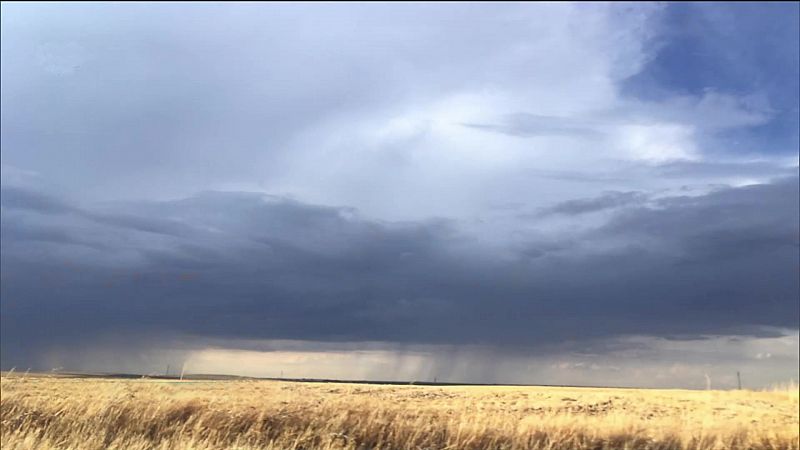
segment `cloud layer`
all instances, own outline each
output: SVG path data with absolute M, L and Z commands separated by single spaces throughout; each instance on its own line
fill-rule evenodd
M 797 5 L 763 6 L 764 20 L 728 5 L 574 5 L 570 4 L 364 5 L 203 4 L 190 8 L 168 4 L 2 5 L 2 365 L 64 365 L 58 352 L 97 370 L 101 354 L 167 354 L 174 359 L 221 357 L 208 348 L 280 351 L 275 341 L 308 352 L 429 352 L 404 373 L 442 373 L 444 363 L 463 350 L 481 364 L 457 363 L 488 379 L 497 353 L 518 371 L 534 356 L 548 367 L 625 366 L 625 355 L 614 353 L 639 338 L 670 361 L 649 357 L 651 367 L 686 362 L 662 349 L 673 340 L 751 339 L 736 349 L 775 345 L 798 330 L 798 155 L 797 150 L 798 58 L 797 24 L 779 17 L 800 17 Z M 557 360 L 589 347 L 617 362 Z M 764 380 L 792 373 L 790 353 Z M 747 30 L 747 39 L 730 37 L 738 29 Z
M 592 340 L 624 335 L 674 336 L 716 334 L 768 335 L 778 328 L 797 328 L 798 182 L 795 176 L 771 184 L 721 189 L 702 196 L 661 198 L 644 205 L 637 201 L 618 207 L 604 224 L 580 232 L 539 239 L 521 238 L 512 245 L 490 248 L 452 221 L 382 222 L 366 220 L 350 209 L 310 205 L 283 198 L 250 193 L 208 192 L 179 201 L 124 203 L 103 211 L 73 206 L 61 199 L 14 187 L 3 188 L 3 297 L 5 342 L 49 340 L 39 330 L 61 328 L 61 338 L 77 338 L 132 328 L 165 335 L 174 333 L 233 339 L 279 339 L 356 342 L 381 341 L 415 344 L 487 345 L 534 352 L 565 340 Z M 607 197 L 553 206 L 560 214 L 582 215 L 597 210 Z

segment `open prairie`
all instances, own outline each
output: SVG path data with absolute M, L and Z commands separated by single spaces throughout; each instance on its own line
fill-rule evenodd
M 35 449 L 506 449 L 798 449 L 798 386 L 768 391 L 707 391 L 553 387 L 376 385 L 337 383 L 310 383 L 257 380 L 217 381 L 48 377 L 11 374 L 2 377 L 2 448 L 8 450 Z

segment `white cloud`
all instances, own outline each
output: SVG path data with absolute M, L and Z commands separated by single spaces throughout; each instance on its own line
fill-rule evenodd
M 627 152 L 626 159 L 656 164 L 670 162 L 699 160 L 698 154 L 694 141 L 694 130 L 689 126 L 673 124 L 655 124 L 653 125 L 627 125 L 619 128 L 619 136 L 620 146 Z
M 652 167 L 678 162 L 703 162 L 717 158 L 703 153 L 703 141 L 720 130 L 762 124 L 770 115 L 769 105 L 756 95 L 737 98 L 710 90 L 699 97 L 677 96 L 656 102 L 645 102 L 624 97 L 617 88 L 621 79 L 637 72 L 652 56 L 645 45 L 652 36 L 646 25 L 661 12 L 659 8 L 643 7 L 627 13 L 622 21 L 613 7 L 550 6 L 506 24 L 506 30 L 480 46 L 470 60 L 461 53 L 437 55 L 446 60 L 452 80 L 440 90 L 364 112 L 346 111 L 330 115 L 292 139 L 282 172 L 265 183 L 268 190 L 295 193 L 298 198 L 315 203 L 352 205 L 371 217 L 400 220 L 439 216 L 468 220 L 486 220 L 488 203 L 513 202 L 533 208 L 574 198 L 590 197 L 604 190 L 640 190 L 653 193 L 718 183 L 739 183 L 741 177 L 695 174 L 681 178 L 654 177 L 648 170 L 630 171 L 639 164 Z M 540 132 L 503 131 L 505 118 L 522 113 L 546 121 Z M 402 90 L 412 85 L 431 85 L 431 77 L 411 66 L 396 88 Z M 507 18 L 489 15 L 476 23 L 503 22 Z M 605 172 L 607 180 L 586 182 Z M 765 182 L 770 174 L 749 180 Z M 569 174 L 573 176 L 542 176 L 542 174 Z

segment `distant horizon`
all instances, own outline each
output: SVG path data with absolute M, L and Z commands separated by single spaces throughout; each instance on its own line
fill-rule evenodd
M 53 372 L 31 371 L 19 372 L 13 369 L 0 371 L 3 376 L 9 377 L 18 376 L 22 377 L 29 376 L 47 376 L 75 378 L 134 379 L 170 380 L 190 382 L 245 380 L 260 381 L 275 381 L 308 383 L 357 384 L 403 386 L 451 386 L 456 387 L 460 386 L 515 387 L 543 387 L 566 388 L 653 390 L 753 390 L 758 391 L 776 389 L 788 386 L 797 385 L 798 380 L 788 378 L 785 382 L 759 388 L 752 388 L 744 386 L 725 387 L 721 388 L 712 386 L 708 388 L 690 387 L 646 387 L 615 385 L 568 385 L 529 383 L 475 383 L 452 381 L 419 380 L 363 379 L 309 378 L 278 377 L 237 375 L 222 373 L 195 373 L 175 374 L 92 372 L 84 372 L 62 371 Z

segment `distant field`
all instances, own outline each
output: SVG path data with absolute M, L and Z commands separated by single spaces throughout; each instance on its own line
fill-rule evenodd
M 0 418 L 2 422 L 1 449 L 243 449 L 612 449 L 798 449 L 798 386 L 774 391 L 711 391 L 479 386 L 394 386 L 241 380 L 213 381 L 188 381 L 50 377 L 12 374 L 1 377 Z

